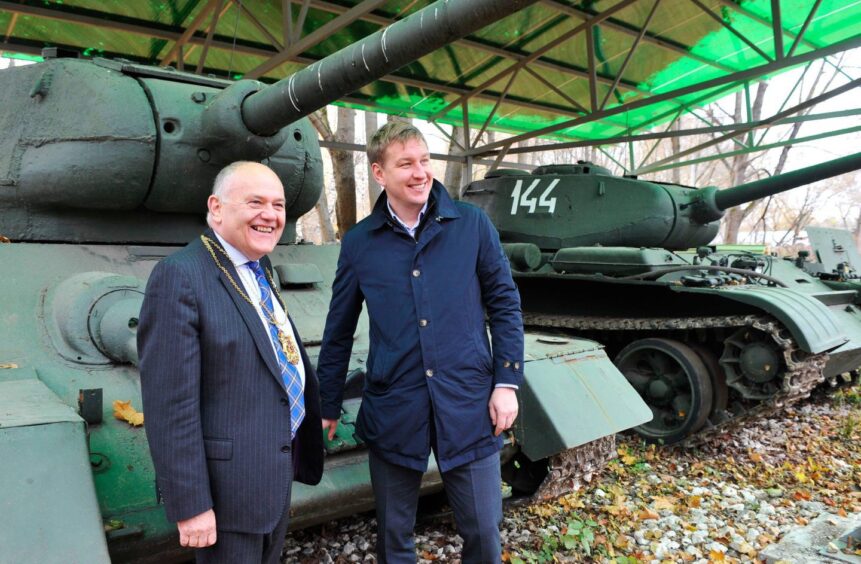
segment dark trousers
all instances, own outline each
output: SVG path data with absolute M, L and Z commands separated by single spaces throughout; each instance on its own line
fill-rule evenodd
M 288 491 L 282 516 L 271 533 L 261 534 L 226 532 L 218 529 L 218 511 L 215 507 L 216 516 L 217 542 L 212 546 L 195 550 L 196 562 L 200 564 L 279 564 L 281 560 L 281 555 L 289 523 L 290 502 L 292 483 L 288 486 Z
M 458 532 L 464 540 L 462 559 L 463 564 L 492 564 L 501 562 L 501 545 L 499 528 L 502 518 L 501 483 L 499 453 L 494 454 L 456 468 L 442 474 L 445 491 L 455 516 Z M 369 466 L 375 498 L 378 528 L 377 539 L 377 556 L 379 564 L 416 563 L 416 557 L 413 532 L 422 473 L 386 462 L 371 451 L 369 458 Z

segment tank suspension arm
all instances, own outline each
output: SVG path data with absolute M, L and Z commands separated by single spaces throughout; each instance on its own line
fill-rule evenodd
M 536 2 L 536 0 L 440 0 L 405 18 L 347 47 L 248 97 L 242 105 L 241 112 L 246 128 L 259 135 L 272 135 L 285 126 L 425 55 Z
M 780 287 L 789 287 L 784 282 L 774 277 L 753 271 L 738 268 L 715 266 L 692 265 L 690 266 L 680 266 L 664 268 L 645 273 L 617 278 L 620 280 L 645 280 L 659 277 L 665 274 L 676 272 L 698 270 L 703 270 L 713 272 L 723 272 L 737 274 L 744 276 L 761 278 Z
M 861 152 L 852 155 L 771 177 L 719 191 L 715 195 L 715 202 L 718 208 L 722 210 L 773 195 L 794 188 L 856 170 L 861 169 Z

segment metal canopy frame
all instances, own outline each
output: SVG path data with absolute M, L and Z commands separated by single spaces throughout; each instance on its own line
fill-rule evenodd
M 723 95 L 743 89 L 749 103 L 749 82 L 861 46 L 861 0 L 806 0 L 801 14 L 796 0 L 788 11 L 788 0 L 596 0 L 588 10 L 576 0 L 540 0 L 524 18 L 503 20 L 501 31 L 476 34 L 451 44 L 450 54 L 391 73 L 370 88 L 343 99 L 342 103 L 369 110 L 427 119 L 450 138 L 442 124 L 475 126 L 474 139 L 456 140 L 462 151 L 448 158 L 496 167 L 508 154 L 628 143 L 628 164 L 617 163 L 629 173 L 648 173 L 702 161 L 696 153 L 730 140 L 739 152 L 763 151 L 763 134 L 757 142 L 753 132 L 784 124 L 829 119 L 827 114 L 796 116 L 819 102 L 853 90 L 860 83 L 854 78 L 809 102 L 782 109 L 769 118 L 725 125 L 713 123 L 696 113 L 697 108 Z M 171 23 L 165 23 L 163 3 L 150 2 L 152 17 L 87 0 L 47 3 L 40 0 L 0 0 L 0 51 L 38 55 L 45 43 L 66 49 L 82 49 L 70 40 L 34 35 L 32 21 L 92 31 L 105 40 L 97 53 L 148 64 L 171 65 L 188 72 L 273 81 L 331 52 L 334 38 L 352 41 L 427 5 L 429 0 L 192 0 L 170 3 L 180 7 Z M 718 137 L 669 158 L 651 159 L 661 139 L 715 133 Z M 683 63 L 677 78 L 655 82 L 642 75 L 645 59 L 665 58 L 667 68 Z M 710 37 L 722 33 L 731 56 L 702 47 Z M 694 116 L 706 126 L 679 130 L 675 125 L 683 114 Z M 822 23 L 842 17 L 843 36 L 822 32 Z M 655 141 L 639 164 L 634 158 L 633 142 Z M 512 135 L 506 139 L 481 144 L 485 132 L 494 130 Z M 690 80 L 692 64 L 704 75 L 702 80 Z M 517 144 L 541 137 L 547 142 L 526 147 Z M 450 58 L 455 70 L 435 72 Z M 517 122 L 519 115 L 537 116 L 529 121 Z M 681 16 L 681 24 L 667 20 Z M 833 131 L 836 136 L 853 128 Z

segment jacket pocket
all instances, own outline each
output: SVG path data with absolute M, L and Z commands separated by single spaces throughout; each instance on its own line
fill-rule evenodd
M 377 387 L 386 387 L 391 379 L 391 354 L 387 348 L 379 347 L 375 352 L 373 364 L 366 375 L 367 382 Z
M 494 370 L 493 363 L 493 359 L 485 332 L 477 331 L 472 334 L 473 339 L 472 339 L 476 354 L 479 367 L 487 374 L 493 374 Z
M 233 443 L 232 439 L 203 439 L 206 458 L 213 460 L 231 460 L 233 455 Z

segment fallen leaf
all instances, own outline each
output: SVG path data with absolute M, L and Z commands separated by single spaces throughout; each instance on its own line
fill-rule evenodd
M 17 369 L 18 365 L 14 363 L 0 363 L 0 369 Z
M 694 496 L 690 496 L 687 501 L 688 507 L 692 508 L 696 508 L 700 507 L 702 499 L 701 496 L 695 495 Z
M 651 509 L 642 509 L 637 515 L 638 519 L 640 520 L 659 519 L 659 514 Z
M 725 558 L 724 553 L 716 550 L 711 550 L 709 553 L 709 560 L 715 562 L 724 562 Z
M 673 499 L 669 497 L 665 496 L 652 496 L 653 504 L 653 508 L 657 511 L 661 510 L 666 509 L 671 511 L 675 509 L 675 503 Z
M 113 403 L 114 413 L 114 417 L 119 420 L 128 422 L 131 426 L 141 426 L 144 422 L 144 414 L 138 411 L 131 405 L 131 401 L 114 400 Z
M 749 455 L 750 460 L 756 463 L 761 463 L 763 460 L 762 456 L 759 453 L 753 452 Z

